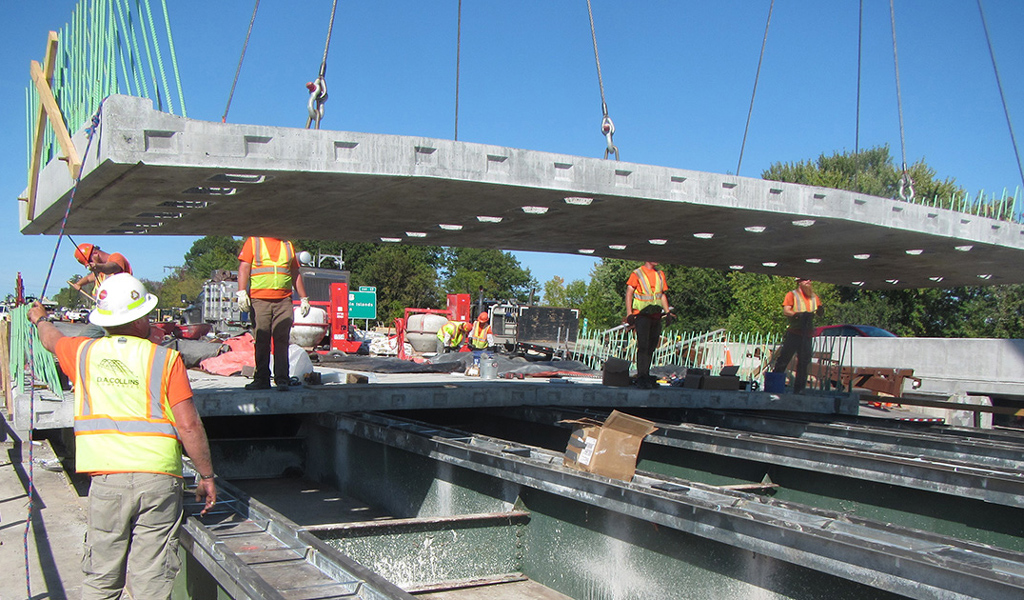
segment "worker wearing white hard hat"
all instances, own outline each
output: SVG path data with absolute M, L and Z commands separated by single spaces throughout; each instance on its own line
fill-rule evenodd
M 177 351 L 149 342 L 149 314 L 158 301 L 137 278 L 125 273 L 108 276 L 98 290 L 97 305 L 88 318 L 107 332 L 101 339 L 64 336 L 49 319 L 46 309 L 38 301 L 29 309 L 28 318 L 36 326 L 42 345 L 57 356 L 60 367 L 75 386 L 75 448 L 77 472 L 90 474 L 89 515 L 103 515 L 103 519 L 90 519 L 86 534 L 83 564 L 83 598 L 118 598 L 128 581 L 135 598 L 169 598 L 180 563 L 176 550 L 183 505 L 182 454 L 183 446 L 199 474 L 195 500 L 205 498 L 204 515 L 216 502 L 215 476 L 205 430 L 193 403 L 186 369 Z

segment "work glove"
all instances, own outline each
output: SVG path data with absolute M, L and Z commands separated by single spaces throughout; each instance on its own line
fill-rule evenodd
M 251 302 L 247 291 L 243 290 L 238 290 L 236 294 L 239 310 L 242 312 L 246 312 L 250 311 L 251 307 Z
M 303 317 L 307 317 L 311 309 L 309 301 L 307 297 L 301 297 L 300 300 L 300 315 Z

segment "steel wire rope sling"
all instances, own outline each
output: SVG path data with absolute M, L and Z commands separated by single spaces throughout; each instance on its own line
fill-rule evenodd
M 757 87 L 768 35 L 775 0 L 771 0 L 768 13 L 758 64 L 756 71 L 751 100 L 749 108 L 737 166 L 736 175 L 740 175 L 740 169 L 744 152 L 756 94 Z
M 907 166 L 906 157 L 904 125 L 897 45 L 896 25 L 895 20 L 894 0 L 890 0 L 890 16 L 892 35 L 898 112 L 902 162 L 902 171 L 899 183 L 899 197 L 906 201 L 913 201 L 915 194 L 912 180 Z
M 226 119 L 228 114 L 242 66 L 258 9 L 260 0 L 256 0 L 248 28 L 239 60 L 229 94 L 224 112 L 222 116 L 222 123 L 226 123 Z
M 609 115 L 606 102 L 596 37 L 596 33 L 592 11 L 591 0 L 587 0 L 587 5 L 594 49 L 595 59 L 601 98 L 602 110 L 603 115 L 601 129 L 602 133 L 606 138 L 606 147 L 603 158 L 608 159 L 610 154 L 614 154 L 616 162 L 619 160 L 619 153 L 618 149 L 613 142 L 613 135 L 615 131 L 614 125 Z
M 324 112 L 324 105 L 328 97 L 325 78 L 326 72 L 328 52 L 331 39 L 336 8 L 338 0 L 333 0 L 332 7 L 321 67 L 317 79 L 305 85 L 310 92 L 310 96 L 307 104 L 308 116 L 306 126 L 307 130 L 315 121 L 315 128 L 320 130 L 320 125 Z
M 1024 168 L 1022 165 L 1021 158 L 1014 132 L 1007 103 L 993 49 L 987 23 L 982 6 L 981 0 L 977 0 L 980 15 L 995 75 L 998 88 L 1003 106 L 1009 132 L 1022 183 L 1024 183 Z
M 33 382 L 30 387 L 29 430 L 29 450 L 28 495 L 29 501 L 23 540 L 27 598 L 32 598 L 31 590 L 28 542 L 34 507 L 34 488 L 33 447 L 31 441 L 31 431 L 34 424 L 34 394 L 35 388 L 34 381 L 36 372 L 33 340 L 38 340 L 38 331 L 32 326 L 32 335 L 28 337 L 28 351 L 30 370 Z M 58 237 L 44 283 L 39 297 L 43 299 L 58 255 L 61 242 L 65 234 L 66 225 L 77 188 L 81 180 L 84 169 L 80 169 L 74 181 L 62 221 Z M 104 98 L 100 103 L 86 131 L 88 135 L 85 151 L 82 156 L 84 161 L 88 156 L 94 136 L 98 130 Z M 27 308 L 24 315 L 27 321 Z M 57 391 L 61 389 L 58 381 Z
M 460 72 L 461 38 L 461 27 L 462 5 L 462 0 L 458 0 L 457 30 L 456 66 L 455 81 L 454 133 L 454 141 L 458 141 L 458 124 L 459 102 Z

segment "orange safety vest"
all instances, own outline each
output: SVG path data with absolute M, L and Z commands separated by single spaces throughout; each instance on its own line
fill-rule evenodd
M 292 290 L 291 263 L 295 256 L 294 249 L 291 243 L 287 241 L 280 241 L 280 250 L 277 257 L 270 257 L 268 246 L 261 237 L 253 237 L 253 261 L 250 276 L 250 289 L 254 290 L 261 289 Z
M 172 410 L 164 394 L 172 364 L 180 358 L 177 351 L 156 345 L 144 339 L 127 336 L 107 337 L 86 341 L 77 350 L 74 430 L 76 443 L 76 468 L 78 472 L 150 472 L 181 476 L 181 447 Z
M 490 324 L 482 325 L 478 322 L 474 324 L 469 336 L 468 342 L 471 347 L 478 349 L 482 349 L 487 348 L 489 344 L 487 339 L 491 329 Z
M 805 297 L 799 289 L 797 289 L 792 291 L 794 302 L 793 309 L 795 313 L 808 312 L 812 313 L 817 311 L 820 303 L 819 297 L 813 293 L 811 298 Z
M 633 272 L 637 275 L 640 287 L 634 292 L 632 310 L 639 311 L 647 306 L 654 305 L 660 305 L 664 290 L 667 286 L 665 279 L 664 272 L 655 270 L 656 276 L 656 280 L 653 288 L 641 266 Z

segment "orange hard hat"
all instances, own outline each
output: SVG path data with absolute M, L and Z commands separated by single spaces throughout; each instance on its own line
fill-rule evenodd
M 77 261 L 83 265 L 88 266 L 92 253 L 96 248 L 93 244 L 83 243 L 77 246 L 74 256 Z
M 462 328 L 468 331 L 468 330 L 472 329 L 472 324 L 469 322 L 462 322 L 461 325 Z
M 481 323 L 486 322 L 489 320 L 489 316 L 488 312 L 484 311 L 485 312 L 482 312 L 478 315 L 477 320 L 481 322 Z

